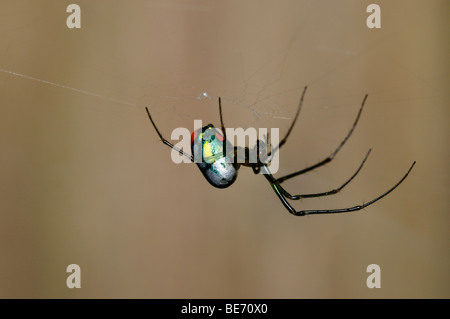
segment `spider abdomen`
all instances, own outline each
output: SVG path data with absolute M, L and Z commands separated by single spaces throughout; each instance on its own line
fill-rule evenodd
M 223 144 L 227 143 L 226 150 L 232 150 L 232 146 L 211 124 L 210 124 L 192 133 L 191 142 L 192 153 L 194 154 L 194 160 L 208 182 L 213 186 L 219 188 L 225 188 L 230 186 L 236 181 L 239 165 L 234 163 L 229 157 L 224 154 Z
M 219 188 L 227 188 L 233 184 L 237 177 L 238 170 L 230 163 L 226 163 L 225 157 L 223 157 L 217 160 L 212 164 L 207 164 L 203 162 L 197 164 L 199 168 L 202 172 L 207 181 L 213 186 Z

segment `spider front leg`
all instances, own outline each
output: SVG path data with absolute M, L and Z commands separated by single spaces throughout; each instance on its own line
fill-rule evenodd
M 276 182 L 280 184 L 286 180 L 305 173 L 311 171 L 328 163 L 332 161 L 341 149 L 352 134 L 358 122 L 368 95 L 366 94 L 363 100 L 356 118 L 350 130 L 347 135 L 344 139 L 331 155 L 326 158 L 318 163 L 306 168 L 290 174 L 276 179 Z
M 182 150 L 176 147 L 162 136 L 162 135 L 159 131 L 154 122 L 147 107 L 146 106 L 146 110 L 149 118 L 152 124 L 160 138 L 163 143 L 173 149 L 180 153 L 180 154 L 185 156 L 193 162 L 194 162 L 194 159 L 192 155 L 186 153 Z
M 294 117 L 294 119 L 285 136 L 274 149 L 273 149 L 267 154 L 268 158 L 272 153 L 274 153 L 282 147 L 286 142 L 296 122 L 303 104 L 304 97 L 307 89 L 307 86 L 305 86 L 298 105 L 297 111 Z
M 270 172 L 266 165 L 261 166 L 260 168 L 269 182 L 272 188 L 283 204 L 288 211 L 292 214 L 296 216 L 302 216 L 316 214 L 323 214 L 342 213 L 356 211 L 360 210 L 372 204 L 386 196 L 390 193 L 402 183 L 407 177 L 414 166 L 416 162 L 414 161 L 410 168 L 409 168 L 407 172 L 396 184 L 387 191 L 381 195 L 370 201 L 362 204 L 347 208 L 324 210 L 305 210 L 297 211 L 289 204 L 280 188 L 281 186 L 273 182 L 273 177 Z

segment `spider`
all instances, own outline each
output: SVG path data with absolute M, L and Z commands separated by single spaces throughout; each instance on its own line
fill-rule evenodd
M 267 164 L 271 161 L 267 159 L 285 144 L 293 128 L 299 115 L 303 102 L 307 87 L 305 86 L 294 118 L 286 134 L 276 147 L 267 154 L 267 134 L 264 141 L 258 140 L 253 149 L 237 147 L 233 147 L 226 137 L 226 131 L 223 121 L 221 99 L 218 99 L 222 135 L 211 123 L 193 132 L 191 138 L 191 148 L 192 154 L 201 154 L 201 161 L 195 162 L 193 156 L 176 147 L 162 136 L 146 107 L 147 114 L 153 126 L 163 143 L 188 158 L 191 162 L 196 163 L 206 179 L 213 187 L 224 188 L 231 186 L 237 178 L 238 170 L 241 166 L 252 167 L 254 174 L 263 173 L 275 193 L 289 212 L 296 216 L 302 216 L 316 214 L 324 214 L 343 213 L 361 210 L 388 195 L 404 181 L 416 163 L 415 160 L 406 173 L 396 184 L 383 194 L 368 202 L 347 208 L 320 210 L 295 210 L 287 200 L 298 200 L 304 198 L 308 198 L 326 196 L 338 193 L 355 178 L 365 163 L 371 151 L 369 150 L 355 173 L 341 186 L 332 190 L 320 193 L 292 195 L 283 188 L 280 184 L 289 179 L 306 173 L 322 166 L 332 161 L 352 134 L 357 124 L 368 96 L 365 95 L 356 118 L 349 132 L 332 154 L 316 164 L 290 174 L 277 178 L 272 175 Z M 253 156 L 258 154 L 256 163 L 249 160 Z

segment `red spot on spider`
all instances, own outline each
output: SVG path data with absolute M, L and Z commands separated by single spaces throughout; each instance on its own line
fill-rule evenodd
M 193 144 L 195 139 L 197 138 L 198 134 L 198 133 L 201 129 L 194 131 L 191 135 L 191 145 Z
M 216 135 L 218 139 L 222 142 L 224 141 L 224 137 L 220 134 L 217 132 Z

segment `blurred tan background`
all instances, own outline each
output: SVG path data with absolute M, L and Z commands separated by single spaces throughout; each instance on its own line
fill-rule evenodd
M 81 30 L 71 30 L 66 27 L 68 1 L 8 1 L 0 3 L 0 298 L 433 298 L 450 298 L 450 262 L 449 93 L 449 1 L 423 1 L 331 1 L 75 1 L 81 8 Z M 176 165 L 150 125 L 144 107 L 148 105 L 160 130 L 168 139 L 174 127 L 192 128 L 194 118 L 219 125 L 217 96 L 223 97 L 225 124 L 230 127 L 279 127 L 282 135 L 287 130 L 304 86 L 309 86 L 302 113 L 286 145 L 281 149 L 278 177 L 315 163 L 329 155 L 347 134 L 365 94 L 369 93 L 366 107 L 352 137 L 330 165 L 284 183 L 291 193 L 322 192 L 341 185 L 355 170 L 369 148 L 373 150 L 363 170 L 351 184 L 337 195 L 292 203 L 299 210 L 349 207 L 373 199 L 397 182 L 415 159 L 418 163 L 407 180 L 388 197 L 358 213 L 304 217 L 294 217 L 287 212 L 262 176 L 255 176 L 250 169 L 242 168 L 237 182 L 227 190 L 213 189 L 193 164 Z M 66 288 L 66 266 L 73 263 L 81 265 L 81 289 Z M 381 289 L 366 288 L 366 267 L 374 263 L 381 266 Z M 382 29 L 368 29 L 366 8 L 371 3 L 380 4 Z M 197 98 L 205 91 L 212 99 Z

